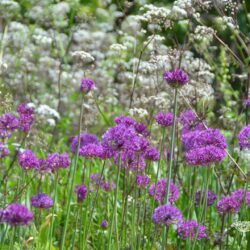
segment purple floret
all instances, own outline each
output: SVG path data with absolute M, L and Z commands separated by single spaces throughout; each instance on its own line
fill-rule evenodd
M 180 87 L 188 83 L 189 79 L 189 78 L 186 72 L 180 69 L 174 69 L 176 70 L 165 72 L 164 75 L 164 80 L 166 80 L 169 85 L 173 87 Z
M 80 186 L 76 186 L 75 191 L 76 195 L 77 193 L 77 198 L 78 202 L 82 202 L 87 198 L 88 190 L 86 186 L 84 185 L 78 185 Z
M 3 221 L 11 225 L 11 226 L 26 225 L 30 223 L 33 219 L 33 213 L 25 206 L 20 204 L 12 203 L 14 204 L 9 204 L 5 210 L 4 209 Z
M 213 146 L 207 146 L 205 147 L 199 148 L 192 150 L 188 151 L 185 156 L 186 156 L 186 160 L 189 165 L 196 166 L 205 166 L 210 165 L 214 163 L 222 161 L 226 156 L 226 151 L 217 147 Z
M 22 103 L 17 107 L 17 111 L 19 114 L 19 128 L 25 132 L 27 132 L 29 131 L 31 127 L 34 122 L 35 117 L 34 114 L 34 109 L 27 104 L 26 103 Z
M 147 187 L 151 181 L 151 178 L 147 176 L 139 175 L 138 175 L 136 179 L 138 187 Z
M 4 143 L 0 142 L 0 159 L 1 159 L 9 155 L 10 152 L 6 145 Z
M 163 224 L 168 226 L 172 224 L 176 224 L 177 225 L 182 222 L 183 218 L 182 214 L 179 209 L 174 206 L 170 205 L 171 204 L 167 204 L 157 207 L 154 211 L 153 218 L 153 222 L 156 224 Z
M 21 167 L 26 170 L 32 169 L 36 169 L 39 168 L 40 164 L 40 163 L 36 155 L 30 150 L 25 150 L 24 152 L 20 153 L 19 152 L 18 160 Z
M 53 200 L 49 195 L 42 193 L 40 193 L 36 195 L 31 198 L 31 203 L 33 207 L 43 209 L 48 209 L 52 207 L 53 205 Z
M 241 204 L 235 197 L 231 196 L 226 196 L 217 203 L 217 208 L 218 212 L 222 214 L 231 213 L 238 213 L 240 210 Z
M 238 136 L 239 143 L 240 147 L 242 150 L 245 149 L 250 149 L 250 125 L 249 125 L 245 127 L 240 131 L 240 132 Z
M 95 134 L 87 133 L 81 133 L 80 136 L 80 148 L 89 144 L 97 144 L 98 146 L 99 142 L 97 136 Z M 78 136 L 76 136 L 71 139 L 71 146 L 72 152 L 76 153 L 78 144 Z
M 195 204 L 198 208 L 198 206 L 202 206 L 204 204 L 204 200 L 206 196 L 206 195 L 205 191 L 198 191 L 197 193 L 196 191 L 195 198 Z M 217 197 L 215 193 L 211 191 L 208 190 L 207 195 L 207 200 L 206 205 L 208 206 L 212 206 L 217 199 Z
M 5 115 L 0 116 L 0 137 L 3 138 L 7 138 L 11 137 L 11 136 L 14 131 L 15 130 L 19 128 L 19 122 L 18 118 L 14 115 L 10 113 L 3 114 Z
M 87 93 L 95 88 L 95 84 L 94 80 L 87 78 L 83 78 L 81 81 L 81 91 L 85 93 Z
M 172 113 L 168 112 L 162 112 L 158 113 L 158 114 L 154 116 L 154 118 L 159 125 L 164 127 L 168 127 L 173 125 L 174 115 Z
M 164 200 L 166 196 L 167 190 L 167 180 L 165 179 L 159 179 L 156 183 L 150 186 L 149 191 L 150 196 L 154 197 L 155 200 L 161 203 L 164 203 Z M 168 202 L 172 203 L 174 202 L 179 198 L 180 194 L 178 187 L 173 183 L 171 181 L 170 186 L 170 190 L 169 194 L 170 194 Z
M 51 171 L 55 171 L 61 168 L 68 168 L 70 164 L 70 162 L 69 155 L 66 153 L 61 154 L 59 153 L 52 153 L 54 154 L 49 154 L 47 159 L 46 162 L 47 166 Z
M 193 220 L 188 220 L 188 221 L 181 223 L 178 227 L 178 235 L 183 239 L 195 239 L 200 240 L 203 238 L 207 238 L 206 229 L 207 228 L 203 225 L 198 223 L 197 221 Z M 197 232 L 198 229 L 198 234 Z

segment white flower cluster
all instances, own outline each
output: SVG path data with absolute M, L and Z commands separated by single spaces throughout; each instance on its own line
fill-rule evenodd
M 73 51 L 72 53 L 72 57 L 75 58 L 76 58 L 76 60 L 80 61 L 85 64 L 86 63 L 90 63 L 95 61 L 95 59 L 90 53 L 83 51 Z

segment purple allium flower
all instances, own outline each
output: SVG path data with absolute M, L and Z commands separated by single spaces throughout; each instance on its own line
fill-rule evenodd
M 87 133 L 81 133 L 80 136 L 80 148 L 89 144 L 97 144 L 98 146 L 99 142 L 97 136 L 95 134 Z M 74 136 L 76 137 L 71 138 L 71 146 L 72 152 L 76 153 L 78 144 L 78 136 Z
M 201 224 L 198 224 L 198 222 L 194 220 L 188 220 L 188 221 L 181 223 L 178 227 L 178 235 L 183 239 L 190 239 L 188 238 L 200 240 L 203 238 L 207 238 L 206 229 L 206 227 Z M 198 234 L 197 232 L 198 229 Z
M 248 125 L 244 127 L 240 132 L 238 136 L 239 144 L 241 149 L 250 149 L 250 125 Z
M 172 126 L 173 124 L 174 117 L 173 113 L 167 112 L 162 112 L 158 113 L 158 114 L 154 116 L 154 118 L 158 124 L 164 127 Z
M 30 129 L 33 123 L 35 118 L 34 115 L 34 109 L 27 104 L 26 103 L 22 103 L 17 107 L 17 111 L 19 114 L 19 126 L 24 132 L 28 132 Z
M 109 192 L 117 187 L 116 186 L 114 183 L 112 183 L 111 184 L 105 180 L 104 176 L 100 176 L 102 175 L 99 173 L 94 173 L 96 174 L 91 174 L 91 179 L 97 187 L 99 186 L 101 187 L 103 191 L 108 192 Z
M 91 158 L 105 158 L 104 151 L 103 147 L 100 145 L 94 144 L 92 143 L 85 146 L 82 146 L 79 151 L 79 155 L 84 157 Z
M 242 204 L 242 203 L 246 202 L 247 205 L 249 205 L 249 202 L 248 201 L 250 196 L 250 192 L 246 191 L 248 190 L 242 189 L 238 189 L 231 193 L 231 197 L 233 197 L 239 202 Z
M 177 225 L 182 222 L 183 218 L 182 214 L 179 209 L 174 206 L 173 206 L 169 204 L 165 204 L 167 205 L 162 205 L 158 207 L 154 210 L 153 218 L 153 222 L 156 224 L 163 224 L 168 226 L 172 224 L 177 224 Z
M 13 226 L 24 225 L 26 225 L 30 223 L 33 219 L 33 213 L 25 206 L 20 204 L 12 203 L 14 204 L 9 204 L 5 210 L 4 211 L 4 222 L 5 222 Z
M 198 208 L 198 206 L 203 204 L 204 202 L 204 198 L 205 200 L 206 195 L 205 191 L 198 191 L 197 193 L 196 191 L 195 198 L 195 204 Z M 207 206 L 212 206 L 216 200 L 217 198 L 216 194 L 213 192 L 208 190 L 207 197 Z
M 121 158 L 122 164 L 121 162 L 122 167 L 135 171 L 140 171 L 145 169 L 146 165 L 145 159 L 144 158 L 140 153 L 136 153 L 135 151 L 130 150 L 126 150 L 121 154 Z M 118 166 L 119 162 L 119 156 L 118 154 L 115 158 L 115 162 Z
M 47 160 L 47 166 L 50 170 L 55 171 L 61 168 L 68 168 L 70 164 L 70 162 L 69 155 L 66 153 L 61 154 L 59 153 L 52 153 L 54 154 L 49 154 Z
M 101 228 L 103 229 L 107 229 L 109 224 L 107 220 L 103 220 L 101 224 Z
M 191 150 L 186 153 L 186 160 L 189 165 L 196 166 L 205 166 L 210 165 L 214 163 L 222 161 L 226 156 L 226 151 L 217 147 L 213 146 L 208 146 L 204 147 Z
M 160 151 L 156 148 L 152 147 L 148 147 L 144 153 L 144 155 L 145 159 L 153 161 L 159 161 L 160 159 Z
M 49 195 L 42 193 L 40 193 L 36 195 L 31 198 L 31 203 L 33 207 L 43 209 L 48 209 L 52 207 L 53 205 L 53 200 Z
M 165 72 L 164 74 L 164 78 L 170 86 L 175 87 L 180 87 L 188 83 L 189 79 L 189 78 L 186 72 L 180 69 L 174 69 L 176 70 Z
M 147 176 L 139 175 L 138 174 L 137 179 L 136 177 L 138 187 L 147 187 L 151 181 L 151 178 Z
M 250 105 L 250 98 L 244 100 L 244 105 L 247 107 L 249 107 Z
M 201 131 L 196 131 L 184 134 L 182 137 L 183 145 L 184 143 L 185 148 L 187 151 L 201 148 L 202 147 L 210 146 L 211 145 L 221 149 L 226 149 L 227 145 L 225 137 L 218 129 L 213 129 L 209 128 L 209 129 Z
M 9 153 L 9 150 L 6 145 L 3 144 L 5 143 L 0 142 L 0 159 L 1 159 L 9 155 L 10 151 Z
M 39 168 L 39 161 L 35 154 L 30 150 L 25 150 L 24 152 L 20 153 L 19 152 L 18 160 L 21 167 L 26 170 L 32 169 L 37 168 L 35 169 Z
M 5 115 L 0 116 L 0 137 L 3 138 L 7 138 L 11 136 L 13 132 L 13 131 L 19 128 L 19 122 L 18 118 L 14 115 L 10 113 L 3 114 Z
M 217 208 L 218 212 L 222 214 L 229 213 L 238 213 L 240 209 L 241 205 L 241 203 L 234 197 L 230 196 L 226 196 L 217 203 Z
M 77 195 L 77 198 L 78 202 L 83 202 L 87 197 L 88 191 L 86 186 L 84 185 L 78 185 L 80 186 L 76 186 L 75 191 Z
M 94 80 L 87 78 L 83 78 L 81 81 L 81 91 L 85 92 L 83 93 L 88 93 L 90 91 L 95 88 L 95 84 Z
M 167 180 L 165 179 L 159 179 L 156 183 L 151 185 L 149 189 L 149 194 L 154 197 L 154 199 L 161 203 L 163 203 L 166 196 L 167 190 Z M 169 198 L 169 202 L 172 203 L 176 201 L 179 198 L 180 194 L 178 187 L 173 183 L 171 181 L 170 186 L 170 190 L 169 194 L 170 194 Z
M 112 190 L 116 189 L 116 186 L 114 182 L 111 183 L 104 181 L 101 185 L 103 191 L 108 192 L 112 191 Z

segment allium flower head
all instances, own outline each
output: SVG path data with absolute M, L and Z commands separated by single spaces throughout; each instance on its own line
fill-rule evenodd
M 27 104 L 26 103 L 22 103 L 17 107 L 17 111 L 19 114 L 19 126 L 24 132 L 28 132 L 30 129 L 33 123 L 35 118 L 34 115 L 34 109 Z
M 105 153 L 103 147 L 100 145 L 92 143 L 89 144 L 85 146 L 82 146 L 79 151 L 79 155 L 84 157 L 91 158 L 105 158 Z
M 154 116 L 154 118 L 159 125 L 163 127 L 168 127 L 173 125 L 174 115 L 172 113 L 168 112 L 162 112 L 158 113 L 158 114 Z
M 203 238 L 207 238 L 206 229 L 206 227 L 201 224 L 198 224 L 198 222 L 194 220 L 191 220 L 184 222 L 179 225 L 178 228 L 178 235 L 183 239 L 187 239 L 191 238 L 192 239 L 197 238 L 197 240 L 201 240 Z M 197 232 L 198 229 L 198 234 Z
M 150 186 L 149 191 L 150 196 L 153 196 L 155 200 L 161 203 L 163 203 L 166 196 L 167 190 L 167 180 L 165 179 L 159 179 L 156 183 Z M 173 183 L 171 181 L 170 186 L 170 191 L 169 202 L 172 203 L 176 201 L 179 198 L 180 194 L 178 187 Z
M 117 117 L 114 120 L 117 125 L 122 125 L 120 124 L 127 126 L 125 127 L 130 127 L 135 125 L 137 122 L 132 118 L 128 116 L 121 115 Z
M 176 224 L 177 225 L 182 222 L 183 218 L 182 214 L 179 209 L 174 206 L 170 205 L 171 204 L 167 204 L 157 207 L 154 211 L 153 218 L 153 222 L 156 224 L 163 224 L 168 226 L 172 224 Z
M 136 179 L 138 187 L 147 187 L 149 184 L 151 180 L 151 178 L 147 176 L 139 175 L 138 175 Z
M 99 142 L 97 136 L 95 134 L 87 133 L 81 133 L 80 136 L 80 148 L 89 144 L 97 144 L 98 146 Z M 76 136 L 71 139 L 71 148 L 74 153 L 76 153 L 78 144 L 78 136 Z
M 195 204 L 198 208 L 198 206 L 204 204 L 204 200 L 206 196 L 206 195 L 205 191 L 198 191 L 197 193 L 196 191 L 195 198 Z M 208 190 L 207 195 L 207 203 L 206 201 L 207 206 L 212 206 L 216 200 L 217 198 L 216 194 L 213 192 Z
M 109 224 L 107 220 L 103 220 L 101 224 L 102 229 L 107 229 Z
M 20 153 L 19 152 L 18 160 L 21 167 L 26 170 L 33 169 L 38 169 L 40 164 L 38 159 L 34 153 L 30 150 L 25 150 L 24 152 Z
M 156 148 L 152 147 L 148 147 L 144 153 L 144 155 L 145 159 L 153 161 L 159 161 L 160 159 L 160 151 Z
M 176 69 L 172 71 L 165 72 L 164 77 L 164 78 L 170 86 L 177 88 L 182 86 L 188 83 L 189 79 L 189 78 L 186 72 L 180 69 Z
M 20 204 L 14 203 L 13 204 L 9 204 L 5 210 L 4 211 L 4 222 L 5 222 L 13 226 L 24 225 L 26 225 L 30 223 L 33 219 L 33 213 L 25 206 Z
M 5 115 L 0 116 L 0 137 L 3 138 L 7 138 L 11 136 L 13 132 L 13 131 L 19 128 L 19 122 L 18 118 L 14 115 L 10 113 L 3 114 Z
M 55 171 L 61 168 L 68 168 L 70 164 L 70 162 L 69 155 L 66 153 L 61 154 L 59 153 L 52 153 L 54 154 L 49 154 L 47 160 L 47 166 L 50 170 Z
M 83 93 L 88 93 L 90 91 L 95 88 L 95 84 L 94 80 L 87 78 L 83 78 L 81 81 L 81 91 L 85 92 Z
M 88 191 L 86 186 L 84 185 L 78 185 L 80 186 L 76 186 L 75 191 L 77 195 L 77 198 L 78 202 L 83 202 L 87 197 Z
M 250 125 L 247 125 L 247 126 L 243 128 L 240 132 L 238 136 L 239 144 L 241 149 L 250 149 Z
M 238 189 L 231 193 L 231 197 L 233 197 L 239 202 L 242 204 L 242 203 L 246 202 L 247 205 L 250 205 L 250 192 L 246 191 L 248 190 L 242 189 Z
M 31 198 L 31 202 L 32 206 L 37 208 L 44 209 L 48 209 L 52 207 L 53 205 L 53 200 L 49 195 L 42 193 L 40 193 L 36 195 Z
M 231 213 L 238 213 L 240 209 L 241 205 L 241 204 L 235 197 L 231 196 L 226 196 L 218 202 L 217 207 L 218 212 L 222 214 Z
M 9 150 L 6 145 L 3 144 L 5 143 L 0 142 L 0 159 L 1 159 L 9 155 L 10 151 L 9 153 Z

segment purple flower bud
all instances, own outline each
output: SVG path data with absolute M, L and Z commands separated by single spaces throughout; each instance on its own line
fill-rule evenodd
M 95 88 L 95 84 L 94 80 L 87 78 L 83 78 L 81 81 L 81 91 L 85 92 L 83 93 L 88 93 L 90 91 Z
M 102 229 L 107 229 L 109 224 L 107 220 L 103 220 L 101 224 Z
M 188 83 L 189 79 L 187 73 L 180 69 L 176 69 L 172 71 L 165 72 L 164 77 L 164 78 L 170 86 L 177 88 L 182 86 Z
M 80 186 L 76 186 L 75 191 L 75 192 L 77 195 L 77 199 L 79 203 L 84 201 L 87 197 L 88 191 L 86 186 L 84 185 L 78 185 Z
M 30 150 L 25 150 L 24 152 L 20 153 L 19 152 L 18 160 L 20 165 L 24 170 L 35 169 L 39 168 L 40 164 L 38 159 L 34 153 Z
M 159 125 L 163 127 L 168 127 L 173 125 L 174 115 L 172 113 L 168 112 L 162 112 L 158 113 L 158 114 L 154 116 L 154 118 Z
M 42 193 L 40 193 L 36 195 L 31 198 L 31 202 L 32 206 L 37 208 L 44 209 L 48 209 L 52 207 L 53 205 L 53 200 L 49 195 Z

